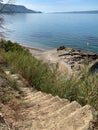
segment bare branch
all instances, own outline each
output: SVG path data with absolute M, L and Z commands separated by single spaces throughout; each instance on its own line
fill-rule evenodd
M 3 0 L 0 0 L 0 3 L 4 3 L 0 10 L 0 13 L 3 11 L 8 4 L 12 4 L 13 2 L 13 0 L 7 0 L 9 1 L 5 3 Z
M 15 1 L 11 0 L 8 0 L 6 3 L 5 0 L 0 0 L 0 4 L 2 4 L 0 8 L 0 37 L 4 37 L 5 32 L 4 23 L 4 19 L 2 13 L 4 9 L 5 9 L 8 4 L 11 4 Z M 10 12 L 12 13 L 11 9 L 9 8 L 8 7 L 9 11 Z

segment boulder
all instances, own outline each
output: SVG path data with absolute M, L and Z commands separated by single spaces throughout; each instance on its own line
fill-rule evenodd
M 62 50 L 66 49 L 65 48 L 65 46 L 59 46 L 61 47 L 57 48 L 57 51 Z

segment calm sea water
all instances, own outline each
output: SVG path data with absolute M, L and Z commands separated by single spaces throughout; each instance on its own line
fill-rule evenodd
M 24 45 L 45 49 L 50 49 L 64 45 L 67 47 L 79 48 L 80 49 L 92 51 L 98 53 L 98 14 L 15 14 L 13 15 L 6 15 L 4 16 L 6 20 L 6 26 L 8 30 L 9 28 L 9 33 L 7 33 L 7 38 L 20 43 Z

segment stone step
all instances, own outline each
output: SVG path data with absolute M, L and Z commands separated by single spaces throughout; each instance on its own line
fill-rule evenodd
M 47 94 L 49 95 L 45 97 L 47 98 L 43 98 L 39 99 L 39 102 L 37 99 L 36 104 L 37 105 L 33 106 L 33 110 L 36 109 L 38 111 L 45 108 L 46 107 L 50 106 L 50 105 L 54 104 L 54 103 L 59 101 L 59 98 L 58 97 L 54 97 L 50 94 Z M 70 103 L 67 99 L 65 99 L 62 101 L 66 103 L 66 105 Z M 32 110 L 32 105 L 35 103 L 33 102 L 32 102 L 29 110 Z
M 26 115 L 25 119 L 20 121 L 17 120 L 16 124 L 15 125 L 17 126 L 18 130 L 87 130 L 89 127 L 90 121 L 94 120 L 93 119 L 91 108 L 89 105 L 87 105 L 83 107 L 75 101 L 74 101 L 70 103 L 68 100 L 59 98 L 60 97 L 56 96 L 55 97 L 50 94 L 47 94 L 40 91 L 38 91 L 32 88 L 26 88 L 25 85 L 21 85 L 22 87 L 22 89 L 26 96 L 25 96 L 23 101 L 24 105 L 19 109 L 20 118 L 22 115 Z M 9 71 L 4 72 L 12 79 L 16 79 L 19 84 L 23 84 L 24 82 L 21 77 L 17 74 L 11 75 Z
M 26 96 L 25 97 L 25 98 L 35 94 L 35 95 L 38 94 L 38 95 L 43 92 L 39 91 L 35 91 L 37 90 L 33 91 L 34 90 L 27 92 Z
M 32 98 L 32 99 L 35 98 L 40 98 L 40 97 L 45 95 L 43 93 L 39 91 L 40 92 L 35 92 L 26 96 L 25 98 L 24 96 L 24 101 L 27 101 Z
M 34 92 L 39 92 L 37 90 L 32 87 L 28 86 L 29 87 L 23 87 L 23 89 L 22 90 L 26 92 L 27 92 L 27 95 L 29 93 L 30 94 Z
M 90 126 L 90 123 L 85 124 L 83 127 L 82 127 L 78 130 L 91 130 L 87 128 L 91 127 Z
M 59 109 L 53 112 L 51 112 L 45 117 L 46 116 L 41 117 L 39 113 L 39 115 L 35 115 L 35 117 L 38 117 L 36 122 L 33 123 L 34 126 L 38 125 L 37 126 L 39 125 L 40 130 L 41 129 L 42 129 L 46 128 L 44 129 L 48 130 L 48 129 L 51 125 L 54 126 L 52 125 L 57 124 L 66 117 L 67 117 L 72 113 L 76 111 L 81 108 L 80 104 L 78 104 L 78 103 L 74 101 L 74 102 L 71 103 L 62 107 L 60 108 L 62 109 Z M 33 116 L 34 118 L 34 115 Z
M 63 118 L 62 119 L 57 125 L 57 122 L 54 122 L 53 126 L 52 123 L 50 129 L 48 126 L 49 130 L 56 130 L 54 129 L 59 130 L 65 130 L 63 129 L 68 130 L 83 130 L 84 129 L 85 130 L 87 128 L 87 124 L 89 127 L 89 123 L 93 118 L 91 110 L 91 107 L 88 105 L 85 106 L 79 109 L 73 113 L 72 113 L 66 118 L 67 117 Z
M 48 103 L 52 103 L 50 102 L 55 98 L 50 94 L 49 94 L 44 97 L 40 99 L 39 97 L 36 101 L 34 100 L 31 101 L 33 102 L 30 102 L 28 106 L 30 105 L 31 107 L 35 102 L 36 105 L 40 105 L 41 106 L 46 105 L 47 107 Z
M 28 98 L 31 96 L 31 92 L 32 94 L 32 95 L 38 91 L 34 90 L 32 92 L 26 90 L 23 90 L 24 94 L 25 92 L 25 97 L 24 98 L 28 97 L 26 98 Z
M 68 104 L 67 100 L 65 101 L 61 101 L 59 100 L 55 102 L 50 105 L 46 106 L 47 107 L 43 107 L 38 111 L 36 111 L 36 109 L 30 112 L 30 114 L 34 114 L 39 116 L 42 117 L 40 116 L 44 117 L 45 115 L 45 117 L 51 113 L 52 113 L 63 107 Z
M 28 109 L 30 113 L 30 116 L 32 112 L 33 116 L 36 112 L 37 114 L 40 113 L 40 114 L 44 112 L 43 111 L 48 114 L 50 112 L 51 110 L 51 112 L 56 110 L 63 106 L 68 104 L 69 103 L 68 100 L 66 100 L 60 101 L 59 99 L 57 100 L 52 100 L 54 101 L 49 103 L 51 104 L 48 104 L 44 105 L 46 104 L 42 105 L 40 103 L 40 99 L 38 105 L 37 102 L 33 102 L 31 107 Z M 47 98 L 50 98 L 48 97 L 52 95 L 48 95 Z M 41 99 L 42 99 L 42 98 L 41 97 Z M 42 101 L 41 100 L 41 102 L 42 102 Z M 45 114 L 44 113 L 44 115 L 45 115 Z
M 63 118 L 67 116 L 71 113 L 75 111 L 80 108 L 81 108 L 81 105 L 75 101 L 74 101 L 70 103 L 69 103 L 65 106 L 61 108 L 57 111 L 54 112 L 56 113 L 53 113 L 49 114 L 50 119 L 51 117 L 54 118 L 58 119 Z
M 47 94 L 43 93 L 45 94 L 41 94 L 36 96 L 32 96 L 29 98 L 24 100 L 24 102 L 28 102 L 27 103 L 39 101 L 39 100 L 47 97 Z
M 56 102 L 60 101 L 60 98 L 57 96 L 53 97 L 53 95 L 51 99 L 48 99 L 40 103 L 40 104 L 43 108 L 47 106 L 49 106 Z M 66 103 L 66 105 L 70 103 L 67 99 L 63 99 L 62 102 Z
M 34 101 L 33 100 L 30 104 L 26 105 L 28 109 L 24 112 L 28 112 L 26 111 L 31 112 L 31 110 L 33 114 L 36 112 L 46 109 L 48 108 L 46 107 L 49 107 L 56 103 L 61 101 L 64 105 L 66 105 L 70 103 L 67 99 L 65 99 L 61 100 L 58 96 L 54 97 L 50 94 L 47 95 L 47 96 L 40 99 L 36 100 L 36 102 Z M 23 115 L 23 112 L 22 113 Z M 31 116 L 31 113 L 30 114 Z
M 32 100 L 30 101 L 28 101 L 26 105 L 29 109 L 29 110 L 36 109 L 38 110 L 39 109 L 43 106 L 40 104 L 45 102 L 44 101 L 50 100 L 54 97 L 50 94 L 47 95 L 42 97 L 35 100 L 30 99 Z M 47 107 L 47 104 L 46 105 Z

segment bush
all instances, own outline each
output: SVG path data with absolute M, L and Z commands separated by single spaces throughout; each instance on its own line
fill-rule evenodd
M 60 97 L 69 99 L 71 101 L 75 100 L 82 104 L 82 105 L 89 104 L 95 108 L 97 111 L 98 109 L 98 75 L 96 74 L 94 75 L 87 73 L 87 69 L 83 71 L 80 75 L 78 73 L 78 77 L 79 77 L 77 80 L 77 76 L 72 76 L 68 78 L 65 73 L 65 75 L 61 76 L 57 70 L 59 69 L 55 66 L 55 67 L 51 69 L 46 63 L 45 65 L 42 61 L 35 59 L 37 58 L 32 57 L 28 50 L 15 43 L 13 44 L 14 43 L 7 41 L 9 42 L 4 42 L 5 45 L 1 47 L 6 51 L 3 54 L 4 59 L 6 59 L 6 62 L 11 65 L 11 69 L 17 73 L 21 74 L 30 84 L 38 90 L 45 91 L 43 92 L 51 93 L 54 95 L 59 95 Z
M 12 43 L 10 40 L 6 41 L 2 39 L 0 42 L 0 48 L 3 48 L 6 52 L 11 51 L 19 51 L 20 52 L 25 50 L 20 46 L 20 45 L 16 43 Z

